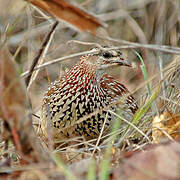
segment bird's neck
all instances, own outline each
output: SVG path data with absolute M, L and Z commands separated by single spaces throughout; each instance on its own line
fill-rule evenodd
M 70 70 L 67 74 L 67 80 L 70 80 L 70 82 L 73 82 L 74 80 L 79 81 L 81 81 L 77 83 L 85 82 L 83 83 L 95 83 L 99 84 L 100 82 L 100 80 L 104 73 L 103 71 L 97 70 L 96 66 L 91 64 L 90 64 L 84 60 L 81 60 L 79 63 L 72 68 Z

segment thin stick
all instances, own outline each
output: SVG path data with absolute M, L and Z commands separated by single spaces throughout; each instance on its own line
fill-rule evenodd
M 168 53 L 176 54 L 180 54 L 180 48 L 178 47 L 169 46 L 165 45 L 147 44 L 142 44 L 128 41 L 119 39 L 114 39 L 109 37 L 105 37 L 97 36 L 99 38 L 110 41 L 115 43 L 127 45 L 133 46 L 137 48 L 145 48 L 153 50 L 160 51 Z
M 161 51 L 169 53 L 180 54 L 180 48 L 176 47 L 165 46 L 149 44 L 143 44 L 135 43 L 123 40 L 117 40 L 110 38 L 103 38 L 105 39 L 113 42 L 125 44 L 128 44 L 124 46 L 119 46 L 115 47 L 105 48 L 107 50 L 125 49 L 145 48 L 154 50 L 159 51 Z M 95 51 L 90 50 L 92 51 L 86 51 L 78 53 L 73 54 L 68 56 L 62 57 L 51 61 L 38 66 L 33 69 L 33 71 L 39 69 L 43 68 L 50 65 L 60 62 L 65 60 L 79 56 L 85 55 L 91 53 L 95 53 L 99 51 L 97 50 L 93 50 Z M 92 43 L 82 42 L 81 44 L 86 45 L 99 45 L 96 43 Z M 22 73 L 21 77 L 24 77 L 30 74 L 30 71 L 25 71 L 27 72 Z M 79 41 L 73 41 L 71 42 L 76 42 L 80 44 L 80 43 Z M 101 36 L 100 38 L 102 38 Z
M 151 141 L 148 136 L 144 133 L 137 127 L 135 125 L 124 118 L 120 116 L 116 113 L 112 112 L 114 111 L 109 110 L 109 112 L 110 112 L 119 118 L 120 118 L 126 123 L 131 126 L 144 137 L 148 140 L 148 142 L 152 143 L 151 142 Z
M 43 53 L 43 52 L 45 48 L 48 43 L 52 33 L 53 33 L 55 29 L 59 23 L 57 20 L 53 25 L 50 31 L 44 41 L 40 49 L 38 54 L 37 55 L 34 59 L 31 66 L 29 71 L 29 75 L 27 77 L 25 82 L 27 87 L 28 87 L 30 81 L 32 76 L 32 74 L 34 70 L 34 69 Z
M 92 153 L 92 157 L 93 156 L 96 150 L 98 145 L 99 145 L 100 140 L 103 134 L 104 129 L 106 121 L 107 121 L 108 116 L 108 112 L 107 111 L 106 115 L 102 128 L 98 138 L 96 144 Z
M 49 38 L 49 39 L 45 47 L 44 48 L 44 49 L 41 56 L 40 57 L 38 61 L 39 61 L 39 65 L 41 65 L 43 62 L 48 50 L 50 45 L 53 38 L 54 32 L 55 34 L 55 28 L 50 35 Z M 29 83 L 28 88 L 27 86 L 27 90 L 28 92 L 30 88 L 33 82 L 33 80 L 34 82 L 39 72 L 39 70 L 38 70 L 34 72 Z
M 91 51 L 86 51 L 78 53 L 72 54 L 67 56 L 52 60 L 53 61 L 47 62 L 34 68 L 33 71 L 38 70 L 36 69 L 41 69 L 53 64 L 66 60 L 72 58 L 85 55 L 91 53 L 95 53 L 100 51 L 98 50 L 89 50 Z M 120 47 L 116 47 L 106 48 L 106 50 L 121 49 L 136 48 L 133 46 L 118 46 Z M 22 72 L 21 77 L 24 77 L 30 74 L 30 71 L 27 71 L 23 73 Z

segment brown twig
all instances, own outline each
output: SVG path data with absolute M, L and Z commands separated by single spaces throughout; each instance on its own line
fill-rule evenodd
M 134 46 L 134 48 L 145 48 L 153 50 L 158 51 L 174 54 L 180 54 L 180 48 L 178 47 L 169 46 L 165 45 L 147 44 L 144 44 L 132 42 L 124 40 L 118 39 L 114 39 L 109 37 L 105 37 L 97 36 L 98 37 L 105 40 L 109 40 L 108 41 L 116 43 L 121 44 L 132 46 Z
M 44 68 L 50 65 L 52 65 L 59 62 L 72 58 L 74 58 L 80 56 L 86 55 L 86 54 L 98 52 L 100 50 L 92 50 L 94 51 L 90 50 L 92 51 L 86 51 L 78 53 L 73 54 L 63 57 L 53 60 L 49 62 L 47 62 L 43 64 L 38 66 L 33 69 L 34 71 L 40 69 Z M 123 49 L 132 48 L 135 46 L 122 46 L 118 47 L 106 48 L 107 50 L 118 49 Z M 21 74 L 22 79 L 24 77 L 25 77 L 30 74 L 30 71 L 27 71 Z M 91 45 L 94 44 L 93 42 Z
M 33 59 L 32 64 L 29 71 L 29 75 L 27 77 L 25 82 L 27 87 L 28 87 L 29 84 L 32 76 L 32 74 L 34 70 L 34 69 L 43 53 L 44 50 L 47 44 L 48 43 L 52 33 L 53 33 L 55 29 L 59 23 L 60 22 L 56 21 L 55 22 L 52 27 L 50 31 L 47 35 L 47 36 L 42 44 L 42 45 L 36 57 Z

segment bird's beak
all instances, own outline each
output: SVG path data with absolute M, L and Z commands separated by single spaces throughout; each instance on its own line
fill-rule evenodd
M 117 63 L 123 66 L 125 66 L 132 67 L 132 63 L 127 60 L 122 60 L 119 62 Z
M 135 64 L 130 63 L 128 60 L 120 59 L 116 60 L 112 60 L 108 61 L 108 63 L 101 66 L 99 69 L 106 69 L 110 67 L 117 66 L 115 67 L 120 66 L 126 66 L 134 68 L 136 67 Z
M 124 66 L 133 67 L 132 63 L 127 60 L 123 60 L 125 59 L 121 60 L 117 60 L 113 62 L 118 64 L 116 65 Z

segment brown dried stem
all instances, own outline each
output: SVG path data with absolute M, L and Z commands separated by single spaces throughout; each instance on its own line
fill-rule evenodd
M 22 159 L 27 163 L 30 161 L 38 162 L 42 161 L 46 161 L 48 158 L 47 154 L 43 151 L 41 146 L 35 134 L 35 132 L 32 126 L 32 121 L 28 109 L 28 105 L 25 87 L 21 81 L 17 73 L 17 68 L 15 62 L 12 60 L 7 47 L 0 47 L 0 78 L 1 82 L 0 89 L 0 118 L 2 118 L 4 127 L 4 131 L 2 135 L 3 140 L 6 141 L 10 139 L 12 140 L 18 153 L 21 154 Z
M 57 21 L 56 20 L 48 34 L 47 35 L 47 36 L 42 44 L 42 45 L 36 57 L 33 59 L 32 64 L 29 71 L 29 75 L 27 77 L 25 83 L 26 81 L 26 83 L 27 88 L 30 82 L 30 80 L 32 76 L 32 74 L 36 65 L 37 65 L 39 60 L 42 55 L 45 48 L 48 43 L 51 36 L 57 26 L 59 22 Z

